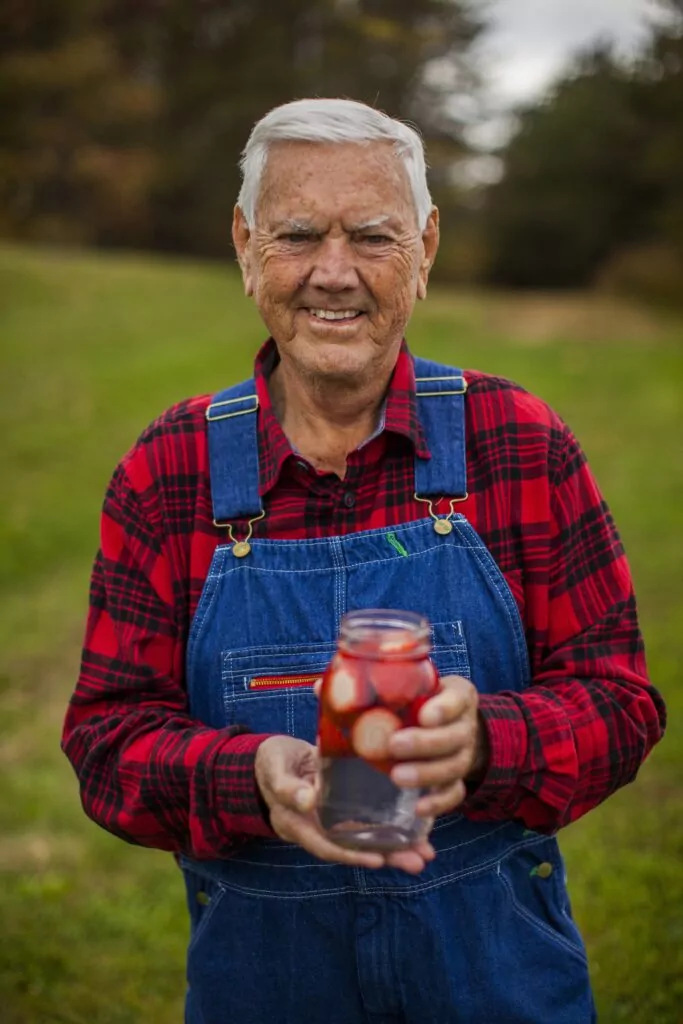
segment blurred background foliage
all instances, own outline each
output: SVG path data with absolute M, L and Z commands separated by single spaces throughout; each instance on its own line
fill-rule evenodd
M 449 283 L 562 288 L 593 285 L 670 302 L 680 298 L 683 263 L 683 0 L 660 0 L 666 17 L 652 22 L 648 40 L 631 59 L 617 58 L 605 44 L 581 55 L 542 99 L 516 113 L 514 132 L 497 153 L 503 177 L 494 184 L 464 182 L 460 170 L 472 153 L 464 140 L 479 112 L 476 44 L 484 27 L 486 5 L 454 0 L 234 0 L 4 0 L 0 16 L 0 238 L 142 249 L 223 258 L 231 256 L 228 225 L 239 182 L 237 163 L 252 124 L 271 107 L 294 97 L 337 94 L 362 100 L 419 125 L 428 146 L 432 194 L 442 210 L 443 242 L 436 273 Z
M 627 60 L 603 44 L 581 54 L 541 98 L 513 112 L 511 133 L 488 151 L 474 149 L 472 128 L 489 115 L 481 50 L 488 0 L 4 0 L 0 7 L 0 467 L 4 495 L 0 515 L 0 1018 L 3 1024 L 162 1024 L 182 1019 L 187 918 L 178 870 L 168 854 L 130 847 L 94 826 L 81 811 L 74 774 L 58 747 L 64 712 L 76 679 L 101 502 L 113 466 L 152 417 L 188 394 L 213 391 L 247 375 L 264 329 L 234 267 L 228 227 L 239 184 L 238 157 L 254 122 L 274 105 L 304 95 L 347 95 L 419 124 L 427 144 L 432 192 L 441 209 L 444 236 L 435 269 L 442 282 L 415 311 L 408 337 L 416 353 L 513 378 L 551 403 L 576 429 L 619 525 L 636 579 L 651 676 L 668 701 L 668 735 L 631 785 L 562 834 L 574 911 L 587 942 L 601 1024 L 681 1024 L 683 1017 L 683 691 L 681 687 L 683 616 L 683 312 L 672 307 L 683 300 L 683 0 L 662 0 L 644 43 Z

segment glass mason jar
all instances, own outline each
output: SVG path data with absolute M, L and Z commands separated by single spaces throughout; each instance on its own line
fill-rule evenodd
M 432 822 L 415 814 L 415 806 L 424 789 L 396 787 L 388 775 L 395 763 L 388 755 L 388 739 L 397 729 L 417 724 L 417 714 L 423 703 L 439 689 L 439 674 L 430 659 L 431 642 L 429 621 L 415 613 L 390 610 L 366 610 L 349 612 L 342 621 L 337 651 L 325 672 L 321 688 L 318 735 L 322 780 L 319 813 L 321 824 L 328 837 L 340 845 L 359 849 L 392 850 L 404 848 L 427 835 Z

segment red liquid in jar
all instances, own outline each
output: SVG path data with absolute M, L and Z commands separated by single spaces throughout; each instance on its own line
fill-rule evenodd
M 407 847 L 425 835 L 429 824 L 413 813 L 421 790 L 397 787 L 388 775 L 396 762 L 389 757 L 388 743 L 395 730 L 416 725 L 419 709 L 439 688 L 438 673 L 429 658 L 429 627 L 424 619 L 406 612 L 352 612 L 343 623 L 339 649 L 324 674 L 321 692 L 318 738 L 322 764 L 322 799 L 319 819 L 328 836 L 341 845 L 359 848 L 389 850 Z

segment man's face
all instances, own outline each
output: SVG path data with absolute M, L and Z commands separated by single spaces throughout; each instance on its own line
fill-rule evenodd
M 253 295 L 264 322 L 277 343 L 281 360 L 299 375 L 309 378 L 360 382 L 394 364 L 416 297 L 425 295 L 428 273 L 438 246 L 437 211 L 432 212 L 425 232 L 420 231 L 406 171 L 388 143 L 332 144 L 285 142 L 272 145 L 262 181 L 254 228 L 250 231 L 238 207 L 232 230 L 247 293 Z

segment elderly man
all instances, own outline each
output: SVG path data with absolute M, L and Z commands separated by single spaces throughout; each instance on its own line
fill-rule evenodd
M 96 822 L 127 841 L 175 852 L 184 871 L 191 918 L 186 1019 L 191 1024 L 390 1024 L 583 1024 L 594 1019 L 585 951 L 571 916 L 555 833 L 630 780 L 664 728 L 664 705 L 647 677 L 629 572 L 612 520 L 573 434 L 545 404 L 504 379 L 412 359 L 403 337 L 416 299 L 423 299 L 438 244 L 438 215 L 429 198 L 421 140 L 413 130 L 360 103 L 308 99 L 278 107 L 257 124 L 246 146 L 233 234 L 246 293 L 254 298 L 270 337 L 256 357 L 254 381 L 178 404 L 156 420 L 118 466 L 106 495 L 81 674 L 67 715 L 63 745 L 80 778 L 84 808 Z M 343 612 L 372 606 L 411 610 L 430 618 L 442 690 L 422 707 L 419 725 L 392 736 L 395 784 L 426 789 L 417 812 L 437 821 L 429 839 L 393 854 L 341 849 L 322 832 L 316 814 L 316 698 L 309 681 L 329 662 Z

